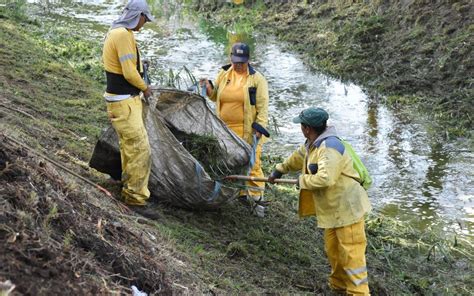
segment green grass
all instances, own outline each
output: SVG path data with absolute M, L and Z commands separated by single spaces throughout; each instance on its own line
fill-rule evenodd
M 105 105 L 101 96 L 101 84 L 97 82 L 95 74 L 97 70 L 90 71 L 81 67 L 72 67 L 69 62 L 76 60 L 85 60 L 95 54 L 95 67 L 99 67 L 99 57 L 96 49 L 99 44 L 86 40 L 79 40 L 79 32 L 73 37 L 55 37 L 49 40 L 41 38 L 46 29 L 50 35 L 54 35 L 57 29 L 58 36 L 62 36 L 62 28 L 56 28 L 36 25 L 20 26 L 13 21 L 0 19 L 0 38 L 7 41 L 0 49 L 0 70 L 3 74 L 0 79 L 0 86 L 2 90 L 2 104 L 9 107 L 9 111 L 20 110 L 24 113 L 12 112 L 8 114 L 6 124 L 16 127 L 21 127 L 25 136 L 29 136 L 32 141 L 42 143 L 54 148 L 67 147 L 71 154 L 87 159 L 92 148 L 93 143 L 98 137 L 106 122 Z M 85 43 L 97 45 L 85 47 L 77 46 Z M 82 137 L 87 137 L 88 141 L 84 141 Z M 57 43 L 60 50 L 54 47 Z M 23 115 L 27 113 L 30 117 Z
M 297 192 L 293 187 L 277 186 L 269 189 L 266 194 L 271 201 L 268 215 L 263 219 L 253 217 L 241 204 L 232 204 L 216 212 L 202 212 L 198 213 L 173 209 L 162 209 L 163 219 L 157 225 L 161 232 L 167 234 L 174 242 L 177 249 L 186 255 L 193 265 L 194 270 L 199 270 L 198 276 L 214 287 L 237 293 L 307 293 L 311 291 L 327 293 L 325 283 L 329 268 L 323 248 L 322 230 L 316 228 L 314 219 L 301 220 L 297 218 Z M 472 271 L 472 244 L 468 241 L 442 239 L 438 234 L 429 232 L 423 233 L 406 224 L 373 213 L 367 220 L 368 250 L 367 258 L 371 288 L 374 295 L 410 295 L 415 293 L 430 294 L 436 292 L 446 295 L 454 294 L 469 295 L 469 288 L 474 282 L 469 276 Z
M 250 215 L 249 211 L 238 204 L 230 205 L 224 208 L 220 212 L 202 213 L 197 213 L 173 210 L 173 217 L 167 217 L 168 221 L 158 226 L 164 231 L 168 231 L 176 240 L 178 249 L 187 254 L 192 254 L 191 258 L 196 268 L 200 270 L 200 276 L 207 282 L 218 288 L 238 292 L 275 292 L 280 291 L 295 292 L 300 290 L 295 285 L 303 285 L 313 288 L 313 277 L 318 271 L 316 269 L 324 255 L 316 253 L 314 249 L 321 237 L 314 226 L 314 221 L 299 221 L 294 214 L 289 215 L 288 209 L 282 208 L 294 203 L 288 201 L 274 201 L 269 215 L 263 220 Z M 321 276 L 328 267 L 320 266 L 323 270 Z M 310 237 L 303 238 L 309 233 Z
M 173 250 L 172 255 L 188 266 L 184 272 L 170 277 L 196 279 L 208 285 L 204 292 L 217 291 L 223 294 L 273 293 L 278 294 L 301 294 L 328 293 L 325 283 L 329 268 L 323 248 L 322 230 L 316 228 L 314 219 L 299 220 L 297 216 L 297 191 L 293 187 L 270 186 L 266 194 L 270 201 L 268 214 L 263 220 L 252 215 L 240 203 L 232 203 L 216 212 L 192 212 L 174 208 L 160 207 L 161 218 L 150 227 L 158 228 L 165 244 Z M 64 28 L 22 22 L 4 15 L 0 19 L 0 40 L 7 40 L 0 47 L 0 126 L 2 131 L 23 141 L 54 158 L 59 158 L 77 172 L 106 184 L 106 176 L 96 175 L 85 168 L 83 162 L 88 160 L 100 131 L 107 123 L 104 104 L 101 96 L 104 86 L 95 79 L 95 71 L 71 65 L 70 60 L 80 61 L 82 56 L 95 60 L 97 41 L 81 39 L 80 32 L 64 34 Z M 369 277 L 373 295 L 401 295 L 424 294 L 469 295 L 469 290 L 474 284 L 472 277 L 472 245 L 469 241 L 447 239 L 436 233 L 422 233 L 402 223 L 375 214 L 367 220 Z M 264 169 L 267 174 L 280 157 L 265 156 Z M 64 245 L 74 245 L 75 235 L 64 237 Z M 38 38 L 46 31 L 50 34 L 49 39 Z M 79 190 L 87 192 L 88 188 L 81 186 Z M 51 208 L 50 217 L 57 214 Z

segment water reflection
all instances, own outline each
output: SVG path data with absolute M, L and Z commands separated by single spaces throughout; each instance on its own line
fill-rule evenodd
M 228 44 L 227 33 L 228 32 L 224 27 L 220 26 L 215 26 L 203 19 L 198 20 L 199 29 L 203 32 L 204 32 L 209 39 L 217 44 L 225 45 Z
M 450 157 L 446 150 L 443 147 L 441 143 L 435 142 L 430 146 L 431 150 L 429 155 L 429 159 L 433 162 L 428 168 L 426 174 L 425 180 L 422 185 L 422 192 L 424 196 L 429 198 L 434 196 L 438 193 L 442 191 L 444 178 L 446 174 L 447 165 L 449 162 Z
M 375 97 L 369 97 L 369 101 L 367 105 L 367 124 L 365 132 L 364 132 L 367 136 L 365 140 L 367 141 L 367 145 L 365 146 L 365 150 L 373 153 L 376 149 L 378 132 L 378 121 L 379 109 L 378 111 L 379 102 L 375 101 Z
M 241 37 L 252 46 L 252 64 L 267 77 L 270 88 L 270 120 L 275 136 L 265 147 L 266 151 L 286 155 L 304 141 L 299 126 L 292 123 L 291 119 L 303 109 L 313 105 L 327 109 L 330 115 L 330 124 L 335 125 L 341 136 L 350 141 L 374 177 L 374 185 L 368 193 L 378 211 L 401 220 L 411 221 L 413 225 L 422 229 L 436 228 L 472 236 L 474 223 L 474 152 L 466 141 L 435 142 L 427 132 L 423 122 L 409 121 L 395 110 L 390 110 L 380 103 L 377 96 L 368 96 L 356 85 L 341 82 L 311 71 L 297 55 L 283 50 L 279 42 L 267 36 L 262 36 L 257 33 Z M 203 20 L 197 20 L 189 16 L 176 13 L 182 8 L 173 1 L 155 0 L 152 10 L 160 12 L 163 17 L 157 24 L 147 27 L 135 36 L 142 42 L 145 55 L 152 57 L 155 67 L 163 71 L 180 69 L 184 66 L 188 67 L 196 77 L 207 77 L 213 79 L 222 65 L 229 62 L 228 49 L 231 39 L 227 29 L 214 26 Z M 98 1 L 85 1 L 96 6 L 92 12 L 78 6 L 58 7 L 58 11 L 71 13 L 81 22 L 88 21 L 100 24 L 106 28 L 118 16 L 125 1 Z

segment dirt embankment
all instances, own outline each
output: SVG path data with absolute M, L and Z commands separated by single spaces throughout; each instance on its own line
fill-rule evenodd
M 157 256 L 157 234 L 151 230 L 144 231 L 145 226 L 135 222 L 124 214 L 118 215 L 120 209 L 112 204 L 107 205 L 105 196 L 87 190 L 69 181 L 49 163 L 35 157 L 31 152 L 0 135 L 0 195 L 2 199 L 0 206 L 0 262 L 7 263 L 0 265 L 0 281 L 9 280 L 16 285 L 15 293 L 30 295 L 62 295 L 66 293 L 77 295 L 103 295 L 113 293 L 130 293 L 130 285 L 135 285 L 146 291 L 163 294 L 171 294 L 170 283 L 166 278 L 164 259 Z
M 388 1 L 356 1 L 290 0 L 286 1 L 246 1 L 245 5 L 249 8 L 260 10 L 262 16 L 256 17 L 234 5 L 217 1 L 195 1 L 195 7 L 208 14 L 207 16 L 226 24 L 243 20 L 258 24 L 260 29 L 275 34 L 292 48 L 306 56 L 309 64 L 319 70 L 342 79 L 356 82 L 364 86 L 370 91 L 375 91 L 389 96 L 389 103 L 415 104 L 434 111 L 436 115 L 445 119 L 454 119 L 455 124 L 464 128 L 472 126 L 472 119 L 470 115 L 474 110 L 472 100 L 474 96 L 473 85 L 474 70 L 473 53 L 474 28 L 472 21 L 474 14 L 474 7 L 470 0 L 454 1 L 420 1 L 410 0 Z

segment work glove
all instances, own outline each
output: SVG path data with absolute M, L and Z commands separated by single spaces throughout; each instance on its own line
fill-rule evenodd
M 201 78 L 198 83 L 200 95 L 204 97 L 209 96 L 211 95 L 214 88 L 214 86 L 211 80 L 209 80 L 206 78 Z
M 156 95 L 152 95 L 148 97 L 143 96 L 142 99 L 142 100 L 146 106 L 149 110 L 156 110 L 156 105 L 157 107 L 158 99 L 154 96 Z
M 143 103 L 144 103 L 148 106 L 151 106 L 152 105 L 154 100 L 154 96 L 152 95 L 148 97 L 143 96 L 141 99 Z
M 154 96 L 152 91 L 150 87 L 149 85 L 145 91 L 143 91 L 142 101 L 146 104 L 150 106 L 153 100 L 154 100 Z
M 278 179 L 282 177 L 283 175 L 284 174 L 276 170 L 274 170 L 268 178 L 268 181 L 272 184 L 274 184 L 275 179 Z
M 253 122 L 252 125 L 252 127 L 254 131 L 257 135 L 258 138 L 261 138 L 262 135 L 266 136 L 268 139 L 270 136 L 270 135 L 266 128 L 265 128 L 261 125 L 256 122 Z

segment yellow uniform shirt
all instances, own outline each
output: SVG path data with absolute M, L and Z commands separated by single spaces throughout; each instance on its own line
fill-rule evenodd
M 245 100 L 244 90 L 247 80 L 247 74 L 241 75 L 233 71 L 229 76 L 229 82 L 225 85 L 221 95 L 220 112 L 219 112 L 221 119 L 241 137 L 243 137 L 244 111 L 244 98 Z
M 137 69 L 137 45 L 132 31 L 125 28 L 116 28 L 109 31 L 104 44 L 103 53 L 103 60 L 105 71 L 113 73 L 123 75 L 124 77 L 130 84 L 143 91 L 147 89 L 147 86 L 145 82 L 141 77 L 139 72 Z M 141 62 L 140 64 L 140 70 L 142 67 Z
M 249 64 L 249 70 L 243 88 L 243 94 L 244 98 L 243 103 L 243 114 L 244 118 L 243 123 L 243 134 L 242 138 L 249 144 L 253 144 L 252 135 L 252 123 L 257 123 L 266 129 L 268 121 L 268 108 L 269 98 L 267 81 L 262 74 L 256 71 Z M 216 110 L 218 117 L 222 119 L 221 106 L 222 101 L 222 96 L 226 88 L 227 81 L 231 79 L 233 68 L 229 65 L 222 68 L 215 81 L 215 88 L 209 98 L 216 103 Z M 249 93 L 250 88 L 255 89 L 254 98 L 251 100 Z M 262 137 L 259 143 L 263 143 L 266 139 Z
M 282 173 L 301 170 L 302 173 L 299 178 L 300 191 L 299 206 L 299 215 L 302 217 L 316 215 L 319 228 L 335 228 L 353 224 L 358 222 L 367 213 L 372 209 L 366 191 L 356 180 L 359 176 L 353 167 L 351 156 L 345 151 L 343 153 L 332 147 L 327 147 L 325 140 L 320 147 L 302 145 L 289 157 L 283 163 L 276 165 L 276 170 Z

